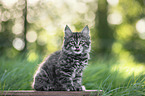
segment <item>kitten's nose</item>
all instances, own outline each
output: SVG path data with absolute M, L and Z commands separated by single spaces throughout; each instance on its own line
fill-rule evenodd
M 79 44 L 76 44 L 75 48 L 76 47 L 75 51 L 80 51 Z
M 75 44 L 77 45 L 74 47 L 79 48 L 79 44 Z

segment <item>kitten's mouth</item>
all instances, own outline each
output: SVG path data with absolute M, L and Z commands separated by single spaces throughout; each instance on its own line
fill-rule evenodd
M 80 48 L 76 48 L 75 51 L 78 51 L 76 52 L 80 51 Z

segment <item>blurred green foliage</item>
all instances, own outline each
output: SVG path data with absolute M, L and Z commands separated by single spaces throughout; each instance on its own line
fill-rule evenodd
M 144 36 L 145 32 L 145 28 L 142 27 L 145 22 L 145 11 L 144 13 L 145 5 L 145 0 L 83 0 L 78 1 L 76 0 L 70 1 L 62 0 L 64 1 L 54 0 L 32 0 L 34 1 L 28 0 L 14 0 L 10 2 L 9 0 L 0 0 L 0 18 L 0 52 L 1 56 L 6 55 L 9 57 L 14 57 L 24 52 L 26 53 L 33 52 L 40 52 L 40 54 L 48 54 L 60 49 L 62 45 L 63 41 L 63 31 L 66 24 L 70 26 L 73 31 L 81 31 L 85 25 L 89 25 L 91 31 L 92 43 L 92 53 L 91 55 L 93 59 L 99 56 L 103 56 L 107 54 L 116 55 L 120 54 L 119 57 L 124 52 L 129 52 L 130 55 L 134 56 L 134 60 L 135 59 L 140 62 L 144 62 L 145 60 L 143 57 L 145 57 L 145 48 L 144 44 L 145 40 L 143 36 Z M 139 20 L 143 20 L 142 21 L 139 26 Z M 10 53 L 14 56 L 9 56 Z M 138 30 L 141 28 L 143 30 Z
M 6 55 L 11 58 L 22 53 L 36 52 L 40 52 L 40 54 L 48 54 L 60 49 L 62 45 L 63 41 L 63 31 L 66 24 L 70 26 L 73 31 L 81 31 L 85 25 L 89 25 L 91 31 L 92 43 L 92 47 L 91 58 L 93 59 L 99 56 L 105 56 L 106 54 L 113 55 L 118 55 L 119 60 L 122 53 L 128 52 L 136 60 L 140 62 L 144 62 L 145 52 L 145 48 L 144 44 L 145 40 L 145 30 L 144 26 L 145 22 L 145 11 L 144 13 L 145 5 L 145 0 L 82 0 L 78 1 L 76 0 L 70 1 L 62 0 L 64 1 L 54 0 L 32 0 L 34 1 L 28 0 L 15 0 L 11 1 L 7 0 L 1 0 L 0 3 L 0 52 L 1 56 Z M 11 56 L 8 55 L 11 54 Z
M 12 81 L 16 79 L 19 81 L 23 77 L 21 76 L 27 77 L 22 71 L 30 73 L 26 79 L 23 80 L 24 84 L 25 85 L 31 81 L 32 81 L 32 75 L 35 69 L 33 66 L 37 66 L 36 64 L 40 63 L 45 56 L 57 50 L 60 50 L 62 46 L 64 34 L 64 26 L 69 25 L 73 32 L 80 31 L 85 25 L 89 25 L 92 44 L 92 48 L 90 53 L 91 57 L 91 66 L 86 69 L 84 83 L 89 89 L 98 88 L 102 87 L 97 87 L 93 84 L 101 83 L 106 77 L 110 78 L 105 84 L 114 84 L 110 89 L 106 89 L 106 92 L 109 92 L 115 88 L 121 86 L 116 83 L 118 82 L 125 83 L 126 86 L 128 80 L 136 77 L 132 77 L 133 72 L 137 76 L 143 72 L 141 79 L 144 75 L 145 65 L 145 26 L 145 0 L 0 0 L 0 74 L 1 80 L 0 85 L 4 86 L 5 82 L 9 82 L 5 86 L 6 89 L 20 89 L 30 89 L 30 86 L 20 86 L 23 83 L 21 81 L 18 85 L 14 85 L 15 82 L 5 81 L 7 77 L 15 76 Z M 14 75 L 17 71 L 23 74 Z M 110 58 L 112 60 L 117 60 L 109 63 L 109 62 Z M 95 74 L 91 76 L 91 75 L 87 78 L 88 74 Z M 98 78 L 97 81 L 92 81 L 96 78 Z M 133 85 L 128 86 L 123 88 L 128 88 Z M 128 89 L 122 91 L 125 93 Z M 20 56 L 20 60 L 16 59 Z M 116 77 L 115 81 L 111 81 Z M 133 80 L 131 84 L 135 84 Z M 107 94 L 113 94 L 111 93 L 104 93 Z M 104 74 L 102 78 L 102 74 Z M 98 61 L 103 60 L 105 61 Z

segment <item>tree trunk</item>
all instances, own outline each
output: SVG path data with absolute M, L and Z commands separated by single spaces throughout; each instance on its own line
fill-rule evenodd
M 24 17 L 24 38 L 25 46 L 23 50 L 24 51 L 26 52 L 27 50 L 27 40 L 26 39 L 27 27 L 28 22 L 27 21 L 27 0 L 25 0 L 25 7 L 23 11 Z
M 108 5 L 106 0 L 98 0 L 98 11 L 96 12 L 95 27 L 97 32 L 96 33 L 96 34 L 98 38 L 95 40 L 97 40 L 96 43 L 98 40 L 98 44 L 96 44 L 98 47 L 99 48 L 93 51 L 98 52 L 94 54 L 98 54 L 99 53 L 103 55 L 104 54 L 109 54 L 111 53 L 112 45 L 114 41 L 114 37 L 113 36 L 114 32 L 113 31 L 109 26 L 107 20 Z

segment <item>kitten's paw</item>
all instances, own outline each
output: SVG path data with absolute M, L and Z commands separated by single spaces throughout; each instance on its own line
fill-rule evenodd
M 54 87 L 49 85 L 48 85 L 44 87 L 44 91 L 54 91 Z
M 85 86 L 79 86 L 78 88 L 78 85 L 75 89 L 77 90 L 75 91 L 85 91 L 86 90 Z
M 76 91 L 82 91 L 82 87 L 78 87 L 77 86 Z
M 76 88 L 73 86 L 71 86 L 67 88 L 67 91 L 76 91 Z
M 86 90 L 85 86 L 80 86 L 82 87 L 82 91 L 85 91 Z

